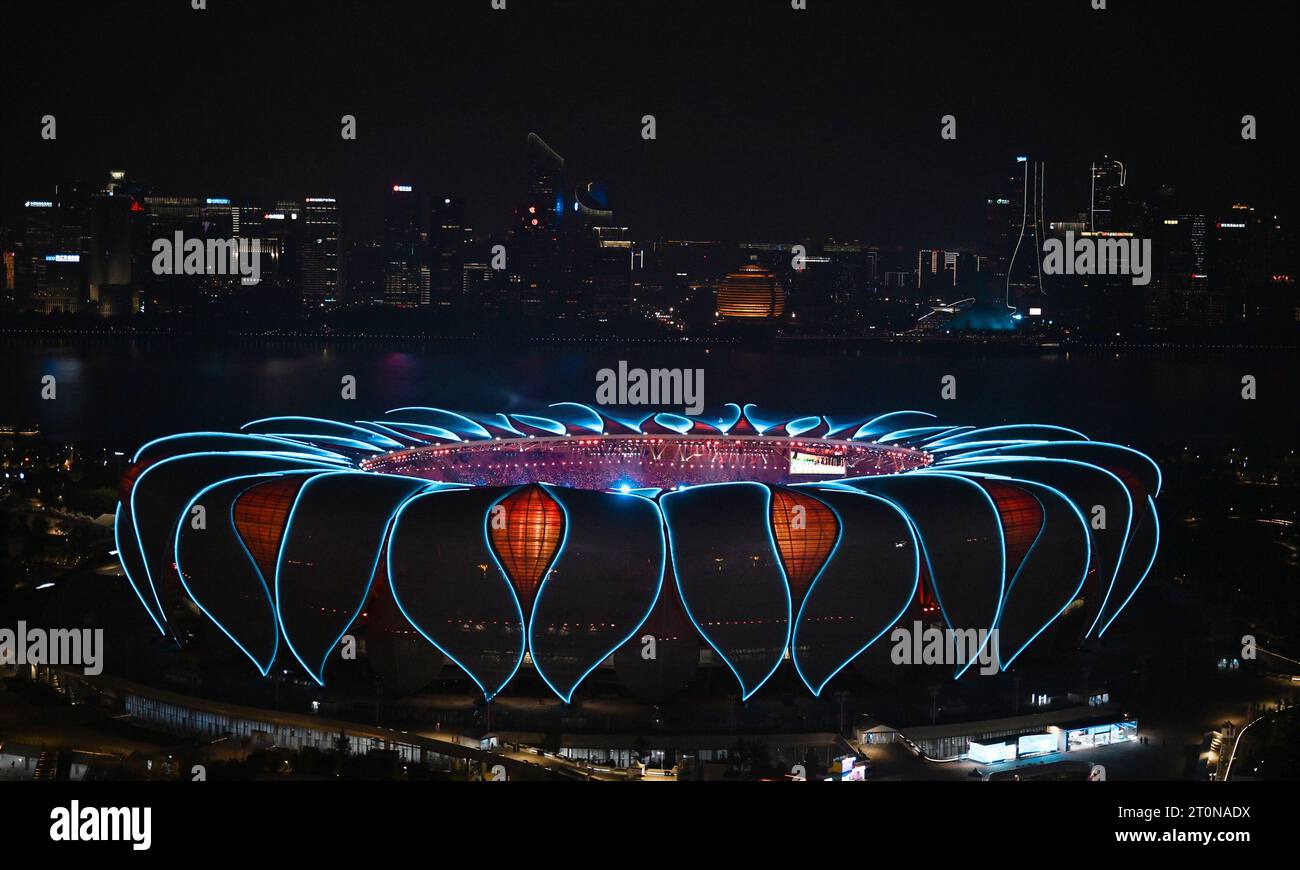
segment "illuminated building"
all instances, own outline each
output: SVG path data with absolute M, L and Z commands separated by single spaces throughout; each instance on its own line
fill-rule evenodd
M 1012 211 L 1008 239 L 1010 247 L 1007 253 L 1006 288 L 1006 305 L 1024 315 L 1031 306 L 1046 310 L 1043 290 L 1042 259 L 1043 242 L 1045 237 L 1044 202 L 1045 164 L 1025 157 L 1018 157 L 1016 173 L 1012 178 Z
M 443 306 L 453 305 L 461 299 L 463 294 L 465 254 L 468 237 L 465 216 L 465 204 L 460 198 L 448 196 L 436 197 L 432 211 L 431 240 L 435 269 L 432 277 L 436 304 Z
M 560 300 L 554 298 L 569 288 L 571 274 L 562 237 L 566 215 L 564 196 L 565 160 L 535 133 L 529 133 L 526 142 L 527 187 L 524 199 L 516 208 L 514 263 L 512 267 L 519 277 L 521 313 L 536 315 L 547 311 L 562 314 Z
M 996 297 L 996 304 L 1014 316 L 1026 318 L 1031 307 L 1044 316 L 1046 309 L 1041 265 L 1043 244 L 1047 230 L 1044 215 L 1045 164 L 1025 156 L 1016 157 L 1016 166 L 1007 181 L 1007 193 L 987 200 L 987 255 L 990 290 Z M 976 296 L 975 310 L 984 309 L 983 300 Z
M 331 656 L 343 635 L 358 634 L 377 645 L 394 638 L 423 639 L 409 655 L 444 656 L 491 699 L 526 665 L 565 703 L 587 676 L 610 657 L 619 679 L 638 695 L 663 698 L 692 679 L 705 646 L 736 679 L 742 699 L 755 694 L 786 660 L 813 695 L 867 650 L 886 652 L 890 629 L 915 617 L 962 631 L 998 631 L 997 667 L 1006 670 L 1048 631 L 1098 638 L 1108 630 L 1145 580 L 1158 550 L 1160 470 L 1142 453 L 1048 425 L 953 426 L 917 410 L 852 419 L 817 416 L 772 418 L 753 406 L 729 405 L 718 415 L 624 414 L 561 402 L 537 414 L 464 414 L 433 408 L 399 408 L 374 421 L 347 422 L 287 416 L 253 421 L 234 433 L 203 432 L 160 438 L 139 449 L 122 483 L 115 538 L 126 577 L 160 633 L 178 639 L 191 636 L 199 613 L 265 675 L 275 666 L 300 668 L 323 686 Z M 640 655 L 647 633 L 659 644 L 656 657 Z M 1101 508 L 1106 529 L 1091 525 Z
M 1100 162 L 1094 162 L 1090 167 L 1090 182 L 1089 231 L 1096 232 L 1133 229 L 1128 224 L 1129 217 L 1123 199 L 1127 185 L 1127 169 L 1123 163 L 1105 156 Z
M 313 308 L 332 305 L 338 300 L 340 292 L 339 249 L 339 222 L 337 201 L 332 197 L 306 197 L 303 208 L 303 235 L 301 259 L 303 299 L 304 305 Z
M 945 299 L 950 298 L 961 281 L 969 277 L 971 273 L 979 273 L 982 265 L 979 257 L 968 252 L 931 249 L 918 250 L 915 287 L 925 296 L 934 296 Z
M 421 226 L 419 198 L 411 184 L 392 184 L 385 201 L 383 253 L 384 280 L 383 297 L 385 304 L 403 307 L 413 307 L 431 304 L 431 275 L 426 252 L 426 237 Z
M 774 273 L 756 264 L 749 264 L 725 276 L 719 283 L 716 290 L 716 315 L 720 318 L 766 319 L 773 320 L 781 318 L 785 312 L 786 296 L 784 286 Z

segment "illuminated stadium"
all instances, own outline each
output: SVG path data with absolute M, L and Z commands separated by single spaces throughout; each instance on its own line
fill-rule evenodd
M 754 406 L 729 405 L 716 415 L 631 414 L 562 402 L 535 414 L 465 414 L 434 408 L 402 408 L 365 422 L 283 417 L 256 420 L 233 432 L 194 432 L 157 439 L 140 448 L 122 484 L 116 524 L 119 557 L 134 592 L 161 635 L 185 646 L 196 621 L 210 626 L 262 675 L 293 667 L 324 687 L 345 636 L 365 639 L 370 666 L 390 684 L 417 691 L 449 667 L 480 696 L 491 700 L 531 673 L 564 703 L 594 674 L 656 704 L 686 686 L 703 668 L 717 669 L 746 701 L 784 666 L 815 696 L 848 666 L 887 658 L 888 632 L 915 619 L 956 630 L 997 631 L 997 668 L 1004 671 L 1053 634 L 1076 642 L 1106 634 L 1141 586 L 1158 551 L 1160 470 L 1144 454 L 1055 425 L 1015 424 L 981 428 L 943 423 L 927 412 L 903 411 L 854 419 L 819 416 L 772 419 Z M 961 679 L 970 665 L 946 670 L 947 679 Z

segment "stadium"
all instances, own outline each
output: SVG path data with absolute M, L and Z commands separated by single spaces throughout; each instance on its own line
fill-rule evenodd
M 562 402 L 535 413 L 474 414 L 411 406 L 362 422 L 284 416 L 253 421 L 232 432 L 194 432 L 163 437 L 140 447 L 122 483 L 115 532 L 123 573 L 164 641 L 183 647 L 212 642 L 265 678 L 292 670 L 324 688 L 334 671 L 355 665 L 338 654 L 346 638 L 360 638 L 366 664 L 390 693 L 415 693 L 436 680 L 458 684 L 487 701 L 538 685 L 566 706 L 593 679 L 656 705 L 708 674 L 712 693 L 720 675 L 744 703 L 776 677 L 818 697 L 853 663 L 861 675 L 889 669 L 889 632 L 917 620 L 947 629 L 997 634 L 996 668 L 1006 672 L 1037 648 L 1103 637 L 1139 590 L 1158 552 L 1160 471 L 1146 455 L 1057 425 L 1011 424 L 980 428 L 943 422 L 927 412 L 903 411 L 853 419 L 819 416 L 771 420 L 753 405 L 728 405 L 717 415 L 620 414 L 606 408 Z M 970 663 L 945 669 L 944 680 L 962 680 Z

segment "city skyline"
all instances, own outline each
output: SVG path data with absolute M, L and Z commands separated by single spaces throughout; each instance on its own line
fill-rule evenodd
M 855 237 L 720 240 L 648 237 L 625 219 L 622 179 L 594 178 L 572 164 L 534 131 L 515 155 L 524 172 L 504 232 L 485 232 L 468 225 L 468 201 L 399 179 L 369 196 L 382 202 L 382 223 L 358 225 L 361 207 L 321 193 L 256 201 L 217 190 L 164 191 L 117 168 L 102 183 L 57 184 L 48 199 L 26 199 L 14 227 L 0 227 L 5 305 L 15 311 L 109 316 L 185 314 L 219 305 L 248 317 L 294 318 L 376 306 L 427 310 L 434 319 L 418 326 L 434 331 L 505 320 L 520 314 L 559 323 L 613 323 L 686 331 L 744 321 L 813 330 L 946 333 L 1129 329 L 1164 331 L 1232 327 L 1272 331 L 1291 319 L 1289 289 L 1294 287 L 1294 235 L 1275 211 L 1233 198 L 1213 208 L 1197 208 L 1172 188 L 1146 189 L 1132 181 L 1133 161 L 1099 154 L 1078 173 L 1026 154 L 1006 159 L 1002 186 L 985 198 L 983 239 L 968 246 L 935 246 L 930 237 L 895 246 Z M 1146 250 L 1140 280 L 1089 275 L 1075 269 L 1075 248 L 1095 244 Z M 187 235 L 192 245 L 231 246 L 232 263 L 181 265 Z M 1053 178 L 1086 173 L 1085 195 L 1060 203 L 1046 194 Z M 235 275 L 235 244 L 260 244 L 266 262 L 240 254 L 240 275 Z M 374 328 L 350 315 L 331 329 Z M 1067 269 L 1047 253 L 1070 247 Z
M 628 222 L 649 236 L 740 239 L 839 236 L 899 245 L 925 233 L 931 245 L 968 246 L 978 240 L 983 200 L 998 183 L 1000 158 L 1024 152 L 1078 172 L 1055 176 L 1047 198 L 1070 202 L 1087 194 L 1087 165 L 1103 153 L 1125 154 L 1135 186 L 1154 187 L 1182 180 L 1200 206 L 1222 199 L 1256 201 L 1285 174 L 1295 120 L 1273 69 L 1278 32 L 1250 19 L 1220 20 L 1209 2 L 1173 19 L 1159 2 L 1095 13 L 1086 6 L 1061 12 L 1060 41 L 1029 37 L 1048 23 L 1019 4 L 949 10 L 917 40 L 889 40 L 922 25 L 915 15 L 893 5 L 880 8 L 865 45 L 850 13 L 829 3 L 791 31 L 782 3 L 742 2 L 689 11 L 673 4 L 619 6 L 636 24 L 609 28 L 580 3 L 518 4 L 499 22 L 470 4 L 406 13 L 357 33 L 331 8 L 276 6 L 260 22 L 265 31 L 291 40 L 279 56 L 235 36 L 240 23 L 223 10 L 93 10 L 72 28 L 54 26 L 59 4 L 24 11 L 14 30 L 28 36 L 4 59 L 16 72 L 41 67 L 44 97 L 21 93 L 0 120 L 11 157 L 0 170 L 8 210 L 34 178 L 89 178 L 119 166 L 169 191 L 193 185 L 199 167 L 210 188 L 263 199 L 318 187 L 358 207 L 362 224 L 378 218 L 381 206 L 365 194 L 397 179 L 468 200 L 470 224 L 490 232 L 503 225 L 524 176 L 515 156 L 521 131 L 536 130 L 574 165 L 595 177 L 619 178 Z M 122 32 L 159 53 L 159 64 L 209 52 L 271 102 L 235 99 L 247 110 L 220 110 L 217 67 L 189 65 L 190 75 L 161 77 L 120 58 L 105 32 Z M 707 45 L 730 38 L 751 58 L 743 79 L 722 70 Z M 393 53 L 423 39 L 441 47 L 398 75 L 385 75 Z M 1217 62 L 1209 42 L 1258 46 L 1251 69 Z M 1089 73 L 1072 60 L 1102 50 L 1107 74 Z M 1240 139 L 1240 117 L 1255 114 L 1263 131 L 1256 142 Z M 1155 28 L 1177 52 L 1138 49 Z M 50 113 L 60 121 L 57 140 L 41 140 L 40 119 Z M 346 113 L 357 118 L 357 139 L 341 141 L 338 120 Z M 707 69 L 713 90 L 680 100 Z M 642 117 L 655 115 L 657 139 L 641 139 Z M 944 115 L 956 119 L 956 140 L 939 138 Z M 824 51 L 798 53 L 802 44 L 826 40 Z M 485 29 L 500 42 L 465 42 Z M 85 84 L 91 74 L 99 83 L 93 103 Z M 293 39 L 307 30 L 320 37 L 306 44 Z M 339 82 L 358 66 L 372 74 Z

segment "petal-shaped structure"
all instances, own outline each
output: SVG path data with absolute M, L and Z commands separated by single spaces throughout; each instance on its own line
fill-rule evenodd
M 483 425 L 463 414 L 438 408 L 418 407 L 408 407 L 391 410 L 386 414 L 384 422 L 389 425 L 399 425 L 412 424 L 416 426 L 441 430 L 452 433 L 465 440 L 488 440 L 493 436 Z
M 276 565 L 288 520 L 299 491 L 310 475 L 302 474 L 279 474 L 270 477 L 260 476 L 238 495 L 232 506 L 232 520 L 241 542 L 255 562 L 262 577 L 270 583 L 274 580 Z
M 199 491 L 186 508 L 185 516 L 196 503 L 204 505 L 211 521 L 198 525 L 188 522 L 180 523 L 175 546 L 176 571 L 187 595 L 266 676 L 279 650 L 279 634 L 274 597 L 268 577 L 273 577 L 275 553 L 268 553 L 264 543 L 269 537 L 278 545 L 288 511 L 270 507 L 270 516 L 260 523 L 249 519 L 249 507 L 239 508 L 244 500 L 275 498 L 270 493 L 288 493 L 288 498 L 279 502 L 291 504 L 298 490 L 312 474 L 299 472 L 243 476 L 214 483 Z M 248 545 L 251 539 L 257 553 Z
M 740 682 L 743 701 L 756 692 L 778 667 L 787 648 L 792 614 L 791 596 L 770 530 L 771 494 L 765 486 L 753 482 L 694 487 L 663 495 L 661 503 L 668 531 L 675 576 L 689 619 Z
M 1064 458 L 1039 458 L 989 457 L 960 465 L 962 469 L 1030 479 L 1053 486 L 1067 496 L 1077 509 L 1089 519 L 1093 557 L 1088 593 L 1090 612 L 1083 635 L 1091 635 L 1106 610 L 1119 577 L 1130 535 L 1134 511 L 1132 495 L 1119 476 L 1099 466 Z
M 118 529 L 119 545 L 134 549 L 122 561 L 133 584 L 141 584 L 141 578 L 131 573 L 136 564 L 142 567 L 148 594 L 140 589 L 140 596 L 161 628 L 168 620 L 168 614 L 186 598 L 174 566 L 176 536 L 183 514 L 198 491 L 210 483 L 239 476 L 270 472 L 309 469 L 334 470 L 333 464 L 270 454 L 233 452 L 183 454 L 162 459 L 150 464 L 135 478 L 127 504 L 129 516 L 124 530 Z
M 1004 531 L 1003 518 L 991 496 L 978 483 L 958 475 L 928 473 L 860 478 L 842 484 L 889 500 L 909 518 L 920 540 L 923 574 L 934 594 L 948 628 L 960 631 L 989 631 L 996 627 L 1006 587 L 1008 551 L 1015 552 L 1017 527 L 1005 530 L 1014 536 L 1009 544 Z M 955 675 L 959 677 L 974 663 L 970 660 L 956 665 Z M 1037 536 L 1038 525 L 1032 526 L 1032 536 Z
M 1088 524 L 1081 512 L 1061 491 L 1051 486 L 1021 479 L 965 472 L 984 488 L 999 507 L 1008 541 L 1008 583 L 998 627 L 998 656 L 1002 670 L 1006 670 L 1038 636 L 1048 629 L 1076 598 L 1082 589 L 1091 565 L 1091 537 Z M 1028 520 L 1021 535 L 1010 534 L 1010 527 L 1019 520 Z M 1033 525 L 1041 526 L 1032 543 L 1024 544 Z
M 500 692 L 518 670 L 525 653 L 525 620 L 517 595 L 488 543 L 487 531 L 492 508 L 513 489 L 483 488 L 425 493 L 408 501 L 395 517 L 388 547 L 388 572 L 392 593 L 399 609 L 418 632 L 466 672 L 489 700 Z
M 828 488 L 817 492 L 839 521 L 841 533 L 832 555 L 813 582 L 796 616 L 791 644 L 796 671 L 814 695 L 819 695 L 828 681 L 889 630 L 899 620 L 916 594 L 920 577 L 920 547 L 907 516 L 891 501 L 868 494 Z
M 1162 485 L 1161 471 L 1149 457 L 1131 448 L 1102 442 L 1068 440 L 1018 445 L 1003 445 L 972 452 L 943 463 L 944 468 L 962 467 L 977 468 L 982 464 L 997 460 L 1008 461 L 1013 458 L 1054 460 L 1085 464 L 1097 468 L 1119 480 L 1127 491 L 1128 522 L 1122 525 L 1118 518 L 1125 512 L 1108 509 L 1106 515 L 1106 532 L 1111 533 L 1122 527 L 1126 532 L 1120 555 L 1111 574 L 1098 571 L 1105 583 L 1102 594 L 1093 596 L 1089 606 L 1093 614 L 1088 621 L 1087 635 L 1100 635 L 1126 605 L 1146 575 L 1158 536 L 1152 537 L 1149 530 L 1140 543 L 1136 537 L 1146 522 L 1158 523 L 1149 509 Z M 1091 519 L 1095 506 L 1106 502 L 1087 502 L 1086 512 Z M 1087 500 L 1068 488 L 1077 505 Z M 1038 469 L 1030 477 L 1038 477 Z
M 637 496 L 547 487 L 548 493 L 561 505 L 565 518 L 565 538 L 551 569 L 538 590 L 529 620 L 528 645 L 532 663 L 545 681 L 566 704 L 583 679 L 639 630 L 653 607 L 661 589 L 666 561 L 666 545 L 659 510 L 653 501 Z
M 314 476 L 299 491 L 287 523 L 277 563 L 274 585 L 281 629 L 290 650 L 311 677 L 323 685 L 323 673 L 327 658 L 355 621 L 369 595 L 392 518 L 404 501 L 429 485 L 417 479 L 349 472 L 335 472 Z

